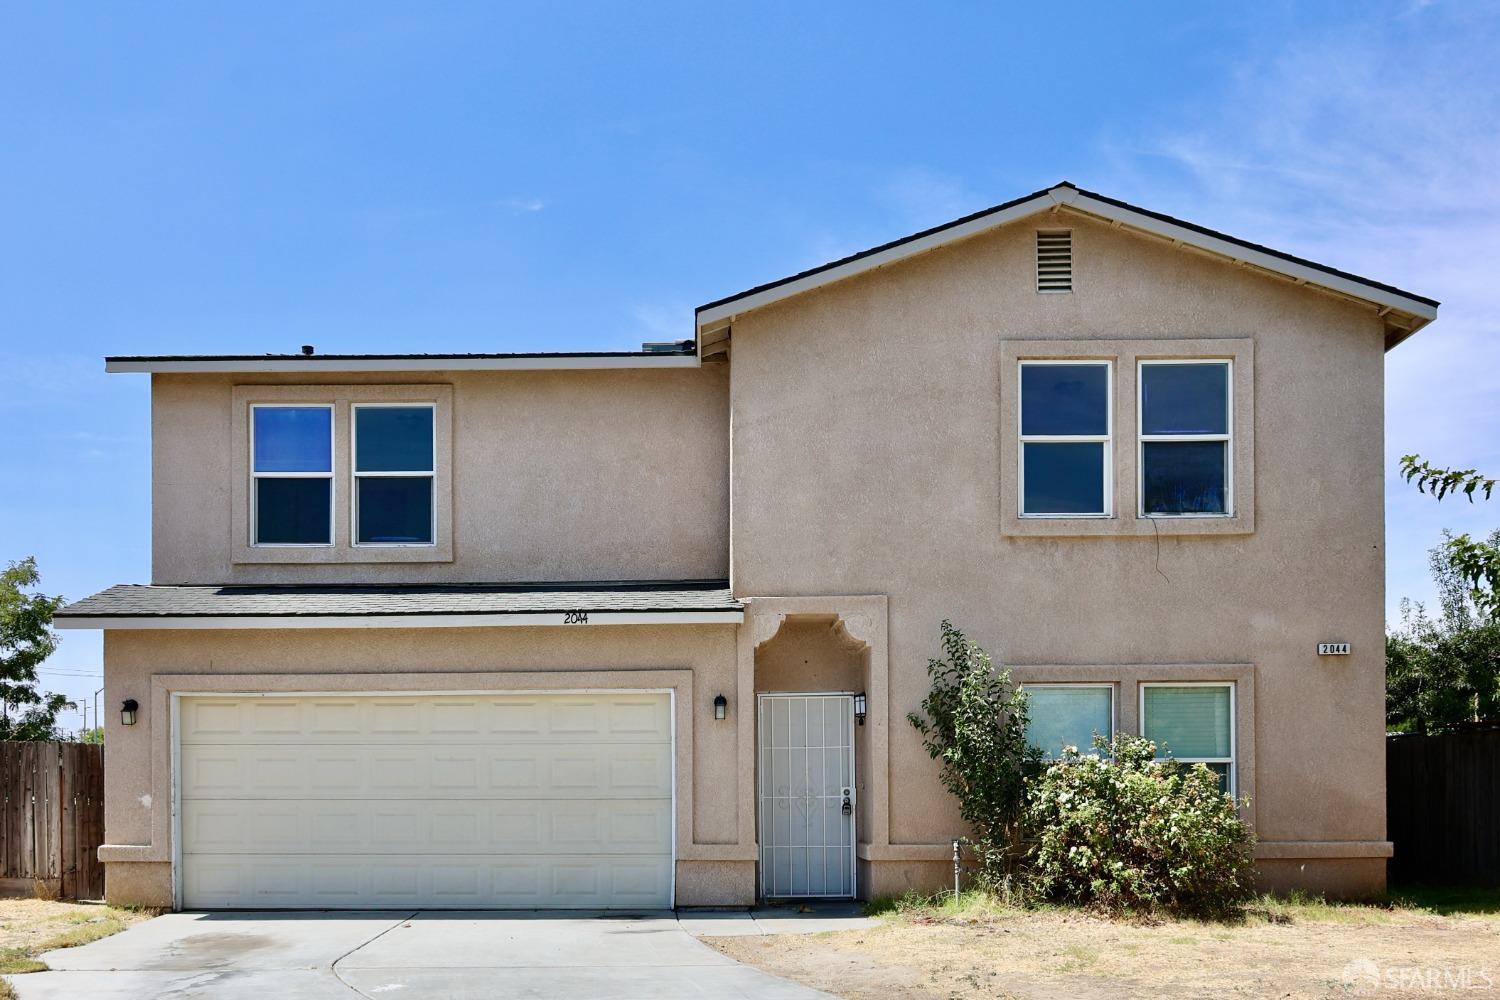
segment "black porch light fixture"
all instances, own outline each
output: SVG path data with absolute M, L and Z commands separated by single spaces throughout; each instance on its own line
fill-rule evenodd
M 127 699 L 122 703 L 121 712 L 121 723 L 126 726 L 131 726 L 136 723 L 138 710 L 138 702 L 134 699 Z
M 727 714 L 727 700 L 724 695 L 720 694 L 713 699 L 713 707 L 714 719 L 721 721 L 725 719 Z
M 863 726 L 866 720 L 866 695 L 863 691 L 854 695 L 854 716 L 858 725 Z

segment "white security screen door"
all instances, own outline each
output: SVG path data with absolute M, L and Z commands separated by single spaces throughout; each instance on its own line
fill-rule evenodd
M 854 896 L 854 815 L 853 696 L 844 694 L 759 695 L 759 799 L 761 894 L 765 898 Z

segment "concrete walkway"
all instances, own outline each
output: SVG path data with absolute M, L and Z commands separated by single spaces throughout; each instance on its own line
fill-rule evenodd
M 172 1000 L 263 1000 L 409 1000 L 570 997 L 580 1000 L 629 1000 L 720 997 L 747 1000 L 813 1000 L 827 995 L 739 964 L 702 944 L 693 934 L 748 934 L 817 931 L 864 925 L 861 916 L 798 908 L 768 910 L 633 914 L 558 912 L 231 912 L 166 914 L 89 945 L 42 955 L 52 971 L 9 977 L 22 1000 L 136 1000 L 155 996 Z
M 751 909 L 699 910 L 678 911 L 679 926 L 698 937 L 739 936 L 820 933 L 829 931 L 850 930 L 876 926 L 879 921 L 864 916 L 862 903 L 822 901 L 805 904 L 792 904 Z

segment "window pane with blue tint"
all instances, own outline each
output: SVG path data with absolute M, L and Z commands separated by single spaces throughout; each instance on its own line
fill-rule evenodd
M 1102 442 L 1080 443 L 1023 443 L 1023 481 L 1022 514 L 1104 514 L 1104 446 Z
M 1215 758 L 1231 758 L 1230 731 L 1231 694 L 1228 686 L 1151 686 L 1144 688 L 1143 736 L 1157 743 L 1158 757 Z
M 356 479 L 358 523 L 356 541 L 362 544 L 432 544 L 433 482 L 431 477 L 366 477 Z
M 279 407 L 257 406 L 252 408 L 254 447 L 254 472 L 331 472 L 332 412 L 329 407 Z
M 1095 733 L 1107 739 L 1112 736 L 1111 719 L 1112 691 L 1106 687 L 1054 687 L 1027 687 L 1028 703 L 1027 741 L 1050 759 L 1060 757 L 1063 746 L 1073 746 L 1085 753 L 1091 753 Z
M 1202 364 L 1147 364 L 1141 366 L 1142 433 L 1147 435 L 1164 434 L 1227 434 L 1229 426 L 1228 409 L 1228 365 L 1220 363 Z
M 433 408 L 426 406 L 397 407 L 359 407 L 355 409 L 356 429 L 356 472 L 382 472 L 389 471 L 416 472 L 433 470 Z
M 1142 444 L 1142 476 L 1143 510 L 1146 514 L 1192 514 L 1223 513 L 1227 512 L 1227 441 L 1148 442 Z
M 1023 364 L 1021 370 L 1021 432 L 1022 436 L 1045 435 L 1105 436 L 1108 432 L 1108 388 L 1109 366 L 1101 364 Z
M 330 513 L 332 480 L 328 478 L 276 478 L 254 479 L 256 517 L 255 544 L 331 544 L 331 522 Z

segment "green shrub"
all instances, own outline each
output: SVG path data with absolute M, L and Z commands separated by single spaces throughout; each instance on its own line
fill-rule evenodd
M 1252 888 L 1251 833 L 1237 815 L 1234 800 L 1219 789 L 1218 776 L 1204 766 L 1154 760 L 1156 746 L 1151 741 L 1122 733 L 1111 743 L 1096 737 L 1097 755 L 1082 755 L 1072 746 L 1038 778 L 1030 796 L 1026 821 L 1034 839 L 1029 874 L 1033 889 L 1046 897 L 1114 910 L 1161 910 L 1208 917 L 1228 913 L 1249 896 Z
M 971 841 L 983 878 L 994 882 L 1014 870 L 1022 856 L 1027 774 L 1036 772 L 1040 753 L 1026 744 L 1026 695 L 1012 683 L 1007 669 L 996 670 L 989 655 L 946 620 L 941 623 L 945 659 L 929 659 L 930 692 L 921 704 L 925 715 L 910 713 L 907 720 L 921 733 L 928 754 L 941 762 L 941 782 L 958 800 L 961 816 L 971 829 Z

